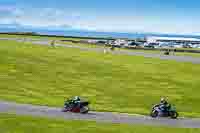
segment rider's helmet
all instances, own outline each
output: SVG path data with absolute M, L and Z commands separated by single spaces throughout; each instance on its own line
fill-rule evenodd
M 168 103 L 166 99 L 163 97 L 162 97 L 160 102 L 163 104 L 167 104 Z
M 73 99 L 73 100 L 78 101 L 80 101 L 80 97 L 79 96 L 75 96 Z

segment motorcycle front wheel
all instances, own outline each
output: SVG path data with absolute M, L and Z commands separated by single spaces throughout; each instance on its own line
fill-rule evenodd
M 159 112 L 155 110 L 153 110 L 150 115 L 150 116 L 154 118 L 158 117 Z
M 81 108 L 80 113 L 83 114 L 87 114 L 89 112 L 89 108 L 85 106 L 86 107 Z

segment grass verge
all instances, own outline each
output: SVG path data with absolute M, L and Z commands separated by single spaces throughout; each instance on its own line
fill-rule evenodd
M 70 120 L 66 121 L 62 120 L 56 120 L 37 117 L 39 118 L 35 118 L 28 116 L 18 116 L 11 114 L 0 114 L 0 132 L 3 133 L 81 133 L 111 133 L 147 133 L 145 132 L 152 133 L 169 133 L 167 132 L 174 133 L 200 133 L 200 129 L 184 129 L 178 128 L 158 127 L 154 127 L 144 126 L 134 125 L 116 124 L 112 124 L 100 123 L 85 121 L 74 121 Z

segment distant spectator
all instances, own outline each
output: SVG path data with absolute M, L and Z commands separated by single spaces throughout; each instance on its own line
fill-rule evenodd
M 176 49 L 173 50 L 173 55 L 175 55 Z
M 55 47 L 55 40 L 52 40 L 51 42 L 51 46 L 54 47 Z
M 110 49 L 112 51 L 116 50 L 114 49 L 116 48 L 112 45 Z
M 105 46 L 103 51 L 105 55 L 107 52 L 107 50 Z

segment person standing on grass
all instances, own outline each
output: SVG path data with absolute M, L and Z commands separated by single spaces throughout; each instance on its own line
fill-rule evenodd
M 173 55 L 175 55 L 176 49 L 176 47 L 173 51 Z
M 103 51 L 105 55 L 107 53 L 106 46 L 104 46 L 104 50 Z
M 51 42 L 51 46 L 54 47 L 55 47 L 55 40 L 52 40 Z
M 112 51 L 114 51 L 115 50 L 115 46 L 112 45 L 110 49 Z

